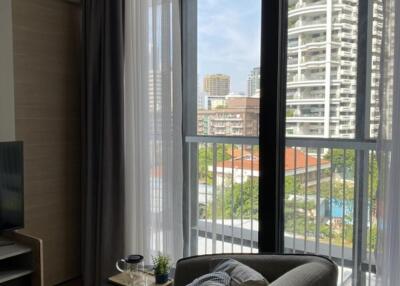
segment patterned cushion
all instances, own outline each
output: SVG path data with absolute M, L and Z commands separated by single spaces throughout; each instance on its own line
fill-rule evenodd
M 266 286 L 270 283 L 258 272 L 251 268 L 233 259 L 223 259 L 214 269 L 215 272 L 225 272 L 230 275 L 231 281 L 231 286 L 245 286 L 249 285 L 254 286 Z
M 214 273 L 209 273 L 202 276 L 196 279 L 191 283 L 186 286 L 229 286 L 230 284 L 230 276 L 225 272 L 212 272 Z

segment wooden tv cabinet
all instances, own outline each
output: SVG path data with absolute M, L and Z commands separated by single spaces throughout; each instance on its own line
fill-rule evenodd
M 26 286 L 30 285 L 35 286 L 43 286 L 42 263 L 42 244 L 41 240 L 18 232 L 10 232 L 2 236 L 2 240 L 6 240 L 11 243 L 0 243 L 0 286 L 17 286 L 22 285 Z

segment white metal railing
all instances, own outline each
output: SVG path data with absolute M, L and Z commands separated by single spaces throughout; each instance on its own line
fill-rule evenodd
M 342 139 L 286 138 L 285 171 L 285 251 L 296 253 L 314 253 L 329 256 L 338 263 L 340 269 L 339 285 L 347 285 L 356 269 L 361 269 L 369 282 L 373 281 L 375 266 L 373 254 L 376 235 L 376 203 L 375 196 L 377 177 L 377 168 L 374 142 Z M 258 137 L 226 136 L 190 136 L 185 138 L 188 145 L 192 169 L 188 167 L 188 175 L 190 179 L 191 223 L 190 229 L 192 254 L 198 254 L 244 252 L 258 252 L 258 158 Z M 360 156 L 363 157 L 364 171 L 359 182 L 356 176 Z M 361 253 L 361 260 L 354 257 L 356 253 Z M 361 212 L 356 208 L 361 204 Z
M 196 190 L 191 192 L 191 200 L 198 202 L 191 214 L 192 219 L 191 234 L 196 237 L 190 240 L 197 245 L 190 248 L 197 254 L 232 252 L 257 252 L 258 242 L 258 137 L 226 136 L 217 137 L 211 136 L 194 136 L 185 138 L 189 148 L 189 152 L 192 156 L 191 161 L 196 161 L 195 170 L 189 170 L 188 176 L 196 182 L 189 184 Z
M 308 252 L 330 256 L 339 264 L 341 270 L 339 279 L 340 285 L 347 285 L 351 279 L 352 272 L 356 269 L 363 269 L 367 276 L 365 280 L 370 285 L 373 281 L 374 259 L 373 255 L 376 236 L 376 201 L 375 196 L 377 185 L 377 163 L 374 142 L 364 141 L 333 139 L 314 139 L 292 138 L 287 140 L 287 146 L 291 147 L 295 155 L 300 151 L 305 153 L 305 158 L 315 158 L 317 165 L 316 176 L 317 180 L 316 185 L 312 186 L 307 185 L 308 179 L 312 174 L 306 169 L 304 184 L 299 186 L 296 182 L 300 174 L 292 174 L 293 186 L 292 191 L 286 189 L 286 196 L 291 195 L 292 199 L 285 207 L 285 242 L 290 252 Z M 322 167 L 324 161 L 331 164 L 330 171 L 325 176 Z M 356 162 L 363 165 L 364 172 L 356 175 L 357 168 L 361 168 Z M 355 253 L 360 253 L 359 265 L 355 266 Z M 356 206 L 362 206 L 360 211 Z M 356 229 L 361 230 L 358 234 Z

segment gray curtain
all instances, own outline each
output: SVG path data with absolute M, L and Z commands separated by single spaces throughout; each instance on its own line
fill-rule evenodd
M 123 92 L 124 30 L 124 0 L 83 0 L 82 5 L 82 45 L 83 49 L 82 70 L 82 100 L 83 176 L 83 235 L 82 246 L 83 262 L 82 269 L 84 285 L 90 286 L 106 285 L 107 278 L 115 272 L 115 261 L 123 256 L 124 242 L 124 159 Z

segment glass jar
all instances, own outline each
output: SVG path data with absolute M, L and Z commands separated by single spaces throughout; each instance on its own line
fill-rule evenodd
M 146 286 L 147 282 L 146 275 L 144 271 L 144 259 L 142 255 L 130 255 L 126 258 L 122 259 L 116 262 L 116 268 L 121 272 L 125 274 L 127 282 L 129 286 Z

